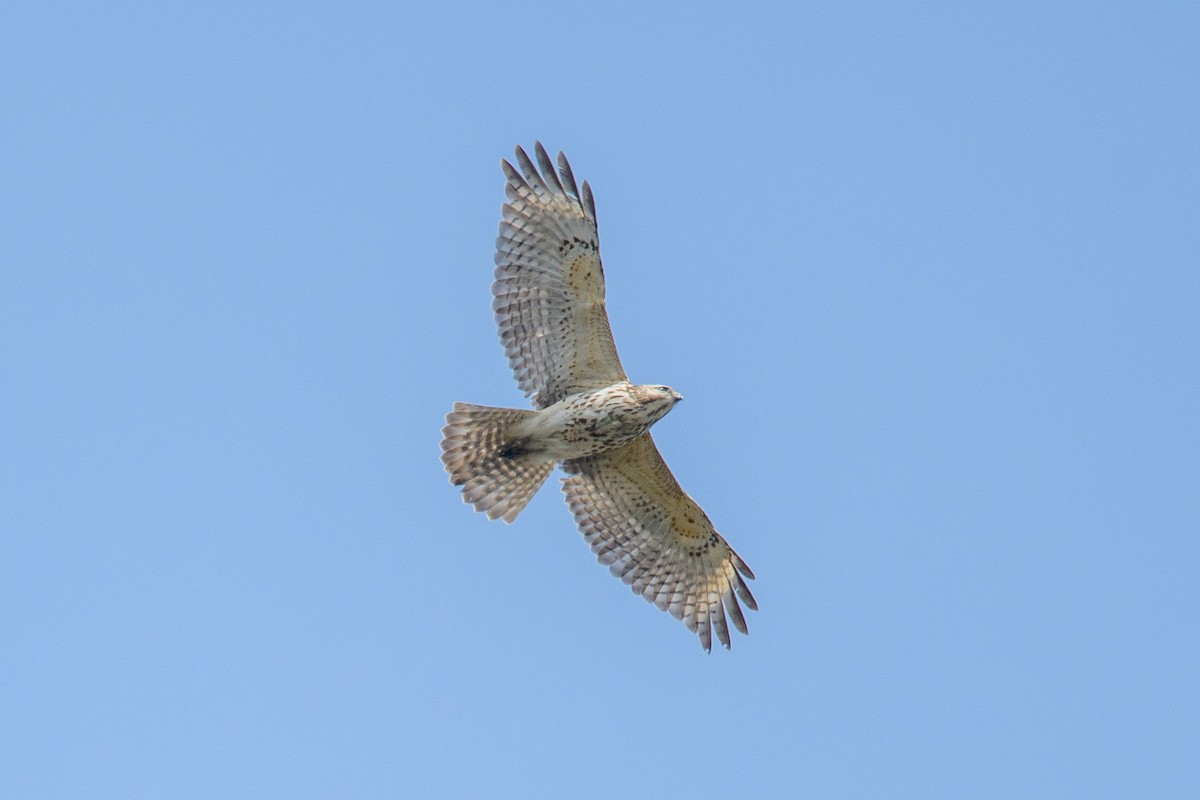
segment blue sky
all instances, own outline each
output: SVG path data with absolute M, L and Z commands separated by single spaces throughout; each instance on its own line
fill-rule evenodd
M 16 4 L 0 16 L 0 527 L 0 795 L 8 797 L 609 797 L 1200 797 L 1200 313 L 1200 14 L 1193 3 L 854 4 L 602 5 Z M 667 462 L 758 576 L 749 635 L 706 657 L 693 636 L 596 565 L 552 480 L 513 526 L 490 522 L 461 503 L 438 463 L 439 427 L 452 401 L 520 405 L 488 311 L 493 245 L 503 193 L 499 159 L 540 138 L 595 188 L 613 326 L 632 379 L 672 385 L 689 399 L 654 429 Z

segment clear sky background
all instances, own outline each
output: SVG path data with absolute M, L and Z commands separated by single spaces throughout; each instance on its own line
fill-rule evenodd
M 239 4 L 6 4 L 0 27 L 0 797 L 431 797 L 1198 798 L 1200 791 L 1200 8 L 1195 3 L 819 4 Z M 689 399 L 654 429 L 670 466 L 758 576 L 750 634 L 707 656 L 683 626 L 632 594 L 588 552 L 553 479 L 514 525 L 490 522 L 461 503 L 437 459 L 442 417 L 454 400 L 520 406 L 489 312 L 493 245 L 503 194 L 499 159 L 540 138 L 595 187 L 617 346 L 634 381 L 671 384 Z

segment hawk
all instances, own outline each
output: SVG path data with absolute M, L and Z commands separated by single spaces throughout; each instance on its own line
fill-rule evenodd
M 683 398 L 668 386 L 631 384 L 620 362 L 607 316 L 594 198 L 586 180 L 579 189 L 567 159 L 560 152 L 556 167 L 539 141 L 535 147 L 536 166 L 520 146 L 515 152 L 518 168 L 502 159 L 507 191 L 496 247 L 492 306 L 506 354 L 518 384 L 535 408 L 531 410 L 487 407 L 457 402 L 446 416 L 441 458 L 454 486 L 462 486 L 463 499 L 490 518 L 512 523 L 558 464 L 562 465 L 565 497 L 582 534 L 600 561 L 644 598 L 678 618 L 711 650 L 713 628 L 722 646 L 731 647 L 727 618 L 743 635 L 748 631 L 739 600 L 755 611 L 758 607 L 745 581 L 755 575 L 715 529 L 708 517 L 676 481 L 647 431 Z

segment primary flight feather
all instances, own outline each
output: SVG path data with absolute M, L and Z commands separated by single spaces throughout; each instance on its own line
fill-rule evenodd
M 537 164 L 518 146 L 515 166 L 502 160 L 507 196 L 496 246 L 493 306 L 501 340 L 518 384 L 535 409 L 507 409 L 455 403 L 443 430 L 442 459 L 454 485 L 462 487 L 464 500 L 492 518 L 512 522 L 559 463 L 565 472 L 564 494 L 583 535 L 599 559 L 643 597 L 681 620 L 710 651 L 713 629 L 726 649 L 730 646 L 729 623 L 742 633 L 748 632 L 740 603 L 758 609 L 745 580 L 754 578 L 752 571 L 719 535 L 704 512 L 679 486 L 647 431 L 682 398 L 666 385 L 631 385 L 618 357 L 605 306 L 604 274 L 600 259 L 594 199 L 586 180 L 580 190 L 566 157 L 559 153 L 556 167 L 539 141 L 534 148 Z

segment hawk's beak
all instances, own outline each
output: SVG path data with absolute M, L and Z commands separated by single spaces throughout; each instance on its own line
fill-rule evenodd
M 682 394 L 681 396 L 678 392 L 673 392 L 674 399 L 677 403 L 678 402 L 683 400 Z

